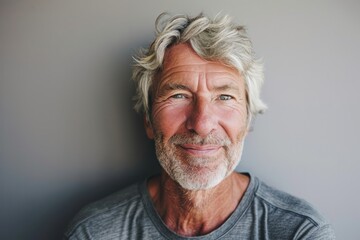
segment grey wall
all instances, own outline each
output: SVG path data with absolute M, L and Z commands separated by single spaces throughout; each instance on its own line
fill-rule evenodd
M 130 79 L 132 55 L 136 49 L 149 43 L 153 36 L 153 21 L 161 11 L 196 14 L 202 11 L 213 16 L 220 11 L 232 15 L 237 22 L 247 25 L 258 56 L 264 59 L 266 70 L 266 83 L 262 94 L 270 109 L 256 119 L 254 130 L 248 138 L 239 171 L 250 171 L 270 184 L 310 201 L 333 223 L 339 239 L 360 239 L 360 234 L 356 226 L 360 221 L 360 196 L 358 184 L 360 180 L 359 128 L 360 116 L 359 102 L 360 8 L 359 1 L 193 1 L 119 1 L 71 0 L 61 1 L 24 0 L 20 1 L 1 1 L 0 7 L 0 239 L 59 239 L 66 224 L 82 206 L 157 171 L 158 167 L 152 149 L 152 143 L 145 138 L 141 117 L 132 112 L 131 101 L 134 87 Z

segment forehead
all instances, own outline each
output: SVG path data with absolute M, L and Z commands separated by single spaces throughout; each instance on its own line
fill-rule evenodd
M 165 53 L 163 65 L 163 69 L 161 74 L 163 78 L 164 77 L 169 74 L 175 73 L 190 72 L 195 72 L 218 73 L 223 73 L 231 75 L 235 77 L 239 77 L 239 72 L 234 68 L 226 66 L 219 62 L 214 62 L 208 61 L 200 57 L 192 48 L 189 44 L 182 43 L 184 44 L 178 44 L 167 49 Z

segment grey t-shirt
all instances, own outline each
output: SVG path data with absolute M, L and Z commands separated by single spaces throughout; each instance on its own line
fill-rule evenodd
M 104 199 L 90 205 L 81 210 L 70 225 L 63 239 L 100 239 L 104 240 L 117 239 L 237 239 L 273 239 L 277 240 L 286 239 L 335 239 L 334 231 L 321 215 L 303 200 L 297 198 L 268 186 L 254 177 L 250 175 L 250 183 L 240 203 L 230 217 L 217 229 L 206 235 L 194 237 L 182 237 L 167 228 L 155 210 L 146 187 L 146 181 L 129 187 Z

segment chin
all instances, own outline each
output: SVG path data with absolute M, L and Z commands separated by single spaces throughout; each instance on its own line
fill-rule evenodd
M 189 173 L 190 171 L 175 172 L 170 175 L 174 181 L 176 181 L 182 188 L 195 191 L 198 190 L 205 190 L 210 189 L 215 187 L 225 179 L 232 171 L 227 171 L 229 170 L 225 167 L 221 167 L 221 168 L 216 170 L 215 172 L 213 171 L 198 171 Z

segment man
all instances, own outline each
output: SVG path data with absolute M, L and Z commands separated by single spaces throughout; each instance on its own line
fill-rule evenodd
M 241 157 L 244 140 L 248 132 L 251 119 L 266 108 L 259 95 L 263 80 L 262 65 L 255 59 L 251 44 L 243 27 L 235 25 L 228 17 L 217 17 L 212 20 L 202 15 L 192 18 L 185 16 L 177 16 L 166 19 L 161 15 L 157 21 L 157 37 L 150 47 L 136 58 L 133 77 L 137 84 L 136 110 L 144 112 L 146 133 L 149 138 L 155 141 L 156 153 L 162 168 L 161 174 L 150 178 L 144 182 L 130 187 L 87 207 L 80 212 L 65 235 L 66 239 L 185 239 L 196 236 L 196 239 L 335 239 L 331 226 L 311 207 L 304 201 L 269 187 L 250 174 L 241 174 L 234 171 Z

